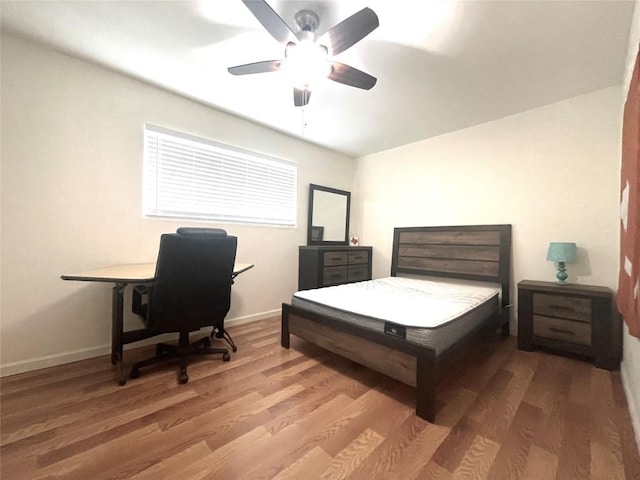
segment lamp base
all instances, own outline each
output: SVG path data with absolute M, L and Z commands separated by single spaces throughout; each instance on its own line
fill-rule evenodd
M 557 271 L 556 276 L 557 280 L 556 283 L 559 284 L 566 284 L 566 279 L 568 278 L 568 274 L 566 272 L 566 267 L 565 262 L 558 262 L 556 263 Z

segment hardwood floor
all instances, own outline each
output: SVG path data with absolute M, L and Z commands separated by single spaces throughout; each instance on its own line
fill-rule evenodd
M 596 369 L 590 363 L 543 353 L 518 351 L 514 339 L 486 338 L 446 373 L 439 390 L 439 410 L 434 425 L 419 419 L 413 413 L 414 390 L 296 338 L 288 351 L 279 346 L 279 317 L 229 328 L 240 349 L 227 364 L 215 357 L 190 363 L 188 385 L 177 384 L 176 368 L 167 365 L 142 371 L 141 377 L 118 388 L 115 370 L 104 357 L 1 379 L 1 476 L 3 480 L 54 478 L 77 479 L 418 479 L 640 479 L 640 461 L 618 372 Z M 149 348 L 124 353 L 127 362 L 153 353 Z

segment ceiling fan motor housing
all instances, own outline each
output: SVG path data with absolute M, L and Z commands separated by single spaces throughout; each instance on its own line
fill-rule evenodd
M 310 10 L 304 10 L 298 11 L 295 16 L 295 21 L 299 28 L 301 32 L 315 32 L 319 25 L 319 19 L 318 15 L 314 12 Z

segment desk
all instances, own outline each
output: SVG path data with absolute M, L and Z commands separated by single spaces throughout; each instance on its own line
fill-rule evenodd
M 156 263 L 127 264 L 61 275 L 62 280 L 115 283 L 112 292 L 112 318 L 111 363 L 118 366 L 119 376 L 119 384 L 124 385 L 126 381 L 123 365 L 123 345 L 148 338 L 140 334 L 141 330 L 136 330 L 124 332 L 123 322 L 124 314 L 124 292 L 128 284 L 140 284 L 152 282 L 155 276 Z M 255 264 L 235 263 L 232 278 L 254 267 Z

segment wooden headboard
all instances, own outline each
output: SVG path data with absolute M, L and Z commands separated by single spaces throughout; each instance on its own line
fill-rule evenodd
M 509 305 L 509 294 L 511 263 L 511 225 L 496 225 L 445 226 L 429 227 L 407 227 L 394 229 L 391 275 L 396 277 L 398 273 L 426 275 L 493 282 L 502 284 L 502 307 Z

